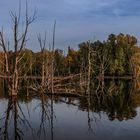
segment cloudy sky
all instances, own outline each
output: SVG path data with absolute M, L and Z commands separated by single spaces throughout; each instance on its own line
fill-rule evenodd
M 51 41 L 54 19 L 57 22 L 56 27 L 56 39 L 55 46 L 58 48 L 64 49 L 70 46 L 76 48 L 80 42 L 88 40 L 93 40 L 93 41 L 98 39 L 103 40 L 107 38 L 110 33 L 115 33 L 117 34 L 121 32 L 135 35 L 139 40 L 140 36 L 140 0 L 27 0 L 28 2 L 29 10 L 31 15 L 36 8 L 37 14 L 37 18 L 35 22 L 31 26 L 30 31 L 28 35 L 29 41 L 27 45 L 35 50 L 39 50 L 36 37 L 38 33 L 44 33 L 44 31 L 47 31 L 47 37 L 48 45 Z M 3 26 L 6 33 L 10 36 L 11 26 L 11 20 L 9 14 L 9 10 L 16 11 L 18 7 L 19 0 L 0 0 L 0 26 Z M 22 11 L 24 11 L 25 4 L 25 0 L 21 0 L 22 6 Z

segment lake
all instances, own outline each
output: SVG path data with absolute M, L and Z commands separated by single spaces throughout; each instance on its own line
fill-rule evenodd
M 9 140 L 23 139 L 38 140 L 79 140 L 122 140 L 140 140 L 140 101 L 139 84 L 132 81 L 120 81 L 115 81 L 104 82 L 104 87 L 94 84 L 94 88 L 91 88 L 91 96 L 93 92 L 93 96 L 74 97 L 52 96 L 45 95 L 39 94 L 40 95 L 33 94 L 27 97 L 25 96 L 20 97 L 8 98 L 1 93 L 0 98 L 0 139 Z

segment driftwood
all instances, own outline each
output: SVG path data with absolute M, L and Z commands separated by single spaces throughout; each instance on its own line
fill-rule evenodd
M 87 86 L 87 82 L 85 81 L 84 80 L 81 84 L 80 81 L 80 75 L 82 74 L 76 74 L 74 75 L 75 74 L 63 77 L 54 77 L 53 80 L 54 94 L 62 95 L 63 94 L 79 96 L 83 96 L 85 92 L 85 90 L 81 90 L 80 86 L 82 85 L 86 87 Z M 27 84 L 25 87 L 29 90 L 28 91 L 40 92 L 47 93 L 52 93 L 52 92 L 51 88 L 50 88 L 45 85 L 49 85 L 46 83 L 43 87 L 42 84 L 42 76 L 19 76 L 21 77 L 17 77 L 22 81 L 22 79 L 23 81 L 24 79 Z M 1 78 L 7 78 L 5 79 L 11 78 L 13 77 L 4 76 L 4 77 L 2 76 Z M 44 81 L 46 82 L 51 81 L 48 79 L 46 80 Z M 46 76 L 44 79 L 47 78 Z M 83 76 L 85 76 L 84 73 Z M 27 81 L 29 82 L 26 82 Z M 33 81 L 35 82 L 32 82 Z M 39 82 L 36 82 L 37 81 Z

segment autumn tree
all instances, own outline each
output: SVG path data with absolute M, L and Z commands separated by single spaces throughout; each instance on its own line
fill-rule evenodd
M 65 71 L 66 67 L 65 62 L 65 57 L 62 50 L 60 49 L 56 49 L 54 53 L 54 64 L 55 74 L 54 72 L 55 76 L 62 76 L 66 74 L 66 69 Z
M 68 53 L 65 59 L 67 65 L 65 66 L 67 66 L 67 70 L 69 74 L 79 73 L 79 64 L 78 55 L 78 51 L 75 50 L 69 47 L 68 48 Z

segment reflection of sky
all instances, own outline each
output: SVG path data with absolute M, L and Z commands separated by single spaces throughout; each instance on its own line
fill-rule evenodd
M 89 140 L 97 139 L 104 140 L 105 138 L 108 140 L 116 140 L 120 139 L 120 140 L 124 139 L 130 140 L 134 139 L 135 140 L 139 140 L 140 134 L 139 132 L 140 128 L 140 110 L 139 106 L 136 110 L 137 112 L 137 116 L 136 116 L 132 119 L 120 121 L 119 122 L 116 118 L 114 121 L 110 121 L 107 116 L 106 113 L 101 112 L 98 114 L 94 112 L 90 112 L 91 126 L 93 130 L 94 131 L 87 131 L 89 130 L 88 125 L 88 112 L 80 110 L 79 107 L 58 102 L 54 104 L 54 117 L 53 124 L 54 140 L 58 139 L 63 140 L 78 140 L 76 139 L 84 140 L 88 139 Z M 20 128 L 23 132 L 23 139 L 28 139 L 32 140 L 45 139 L 43 136 L 43 129 L 40 128 L 41 120 L 41 114 L 42 116 L 40 101 L 37 99 L 33 99 L 27 103 L 19 101 L 19 105 L 21 108 L 26 118 L 29 122 L 34 131 L 34 137 L 32 137 L 31 130 L 26 128 L 24 124 L 18 121 L 18 128 Z M 0 119 L 3 117 L 3 114 L 6 113 L 7 105 L 8 100 L 2 99 L 4 100 L 0 100 Z M 51 138 L 51 125 L 49 121 L 47 120 L 45 124 L 46 132 L 47 139 L 50 140 Z M 14 129 L 10 129 L 9 133 L 11 137 L 10 136 L 11 140 L 12 140 L 13 135 L 12 133 Z M 36 132 L 41 129 L 42 131 L 41 136 Z M 18 114 L 18 115 L 23 118 L 22 114 L 21 113 L 19 109 Z M 10 124 L 14 125 L 13 124 L 13 119 L 10 118 Z M 4 125 L 1 120 L 0 121 L 0 128 Z
M 35 9 L 37 9 L 37 20 L 32 26 L 29 38 L 31 46 L 35 51 L 37 48 L 36 41 L 36 34 L 45 30 L 48 32 L 48 43 L 52 39 L 50 38 L 52 30 L 54 20 L 56 19 L 57 23 L 56 34 L 56 47 L 65 48 L 69 45 L 75 47 L 82 41 L 91 39 L 93 40 L 98 39 L 102 39 L 100 40 L 106 39 L 107 35 L 111 33 L 120 33 L 120 32 L 133 34 L 140 39 L 139 25 L 140 19 L 139 20 L 140 12 L 140 0 L 28 0 L 29 8 L 31 12 Z M 0 26 L 2 26 L 9 31 L 9 29 L 11 26 L 9 18 L 9 10 L 15 10 L 15 6 L 18 7 L 18 1 L 20 0 L 15 0 L 11 2 L 11 0 L 7 0 L 3 1 L 1 0 L 0 3 L 1 8 L 0 9 Z M 25 0 L 21 0 L 23 5 Z

